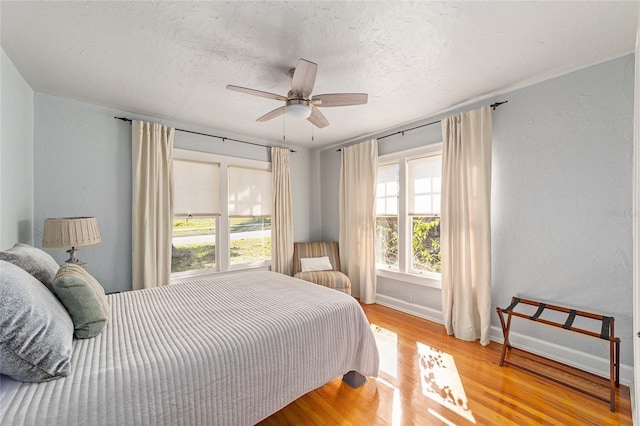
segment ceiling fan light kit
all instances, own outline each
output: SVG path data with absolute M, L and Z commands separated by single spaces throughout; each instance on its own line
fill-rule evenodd
M 306 119 L 310 116 L 312 112 L 312 108 L 310 102 L 303 99 L 293 99 L 287 101 L 285 110 L 288 115 L 298 118 Z
M 291 89 L 286 97 L 281 95 L 233 85 L 226 85 L 227 89 L 266 98 L 285 102 L 285 106 L 275 109 L 260 117 L 256 121 L 265 122 L 284 114 L 299 118 L 305 118 L 319 129 L 329 125 L 328 119 L 317 108 L 357 105 L 366 104 L 368 100 L 368 95 L 364 93 L 338 93 L 317 95 L 312 97 L 311 93 L 315 84 L 318 64 L 299 58 L 296 68 L 289 71 L 291 79 Z

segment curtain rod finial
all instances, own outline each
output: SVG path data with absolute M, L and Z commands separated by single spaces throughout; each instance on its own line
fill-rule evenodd
M 509 101 L 504 101 L 500 102 L 497 102 L 490 105 L 490 107 L 493 109 L 491 110 L 496 110 L 497 107 L 508 102 Z

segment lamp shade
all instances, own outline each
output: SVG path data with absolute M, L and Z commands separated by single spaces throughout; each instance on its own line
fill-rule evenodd
M 96 217 L 70 217 L 68 218 L 49 218 L 45 220 L 43 236 L 43 248 L 56 248 L 65 249 L 69 248 L 87 246 L 100 243 L 101 239 Z

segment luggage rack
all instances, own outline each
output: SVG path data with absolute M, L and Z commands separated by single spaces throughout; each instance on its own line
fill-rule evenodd
M 500 321 L 504 338 L 503 346 L 499 365 L 508 364 L 560 384 L 598 399 L 609 403 L 611 412 L 615 412 L 615 388 L 619 386 L 620 358 L 620 339 L 614 336 L 614 318 L 587 312 L 516 297 L 512 297 L 510 305 L 506 308 L 496 308 Z M 556 327 L 589 336 L 609 341 L 610 351 L 609 399 L 585 389 L 506 359 L 507 349 L 513 349 L 509 341 L 509 335 L 511 324 L 511 320 L 514 316 Z M 585 317 L 602 322 L 600 333 L 572 326 L 576 317 Z M 566 321 L 562 323 L 549 320 L 539 317 L 545 309 L 568 314 Z M 537 311 L 531 315 L 513 310 L 520 304 L 530 305 L 537 307 Z M 504 317 L 507 313 L 506 324 Z

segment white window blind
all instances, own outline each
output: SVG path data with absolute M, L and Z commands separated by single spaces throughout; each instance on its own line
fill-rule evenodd
M 228 170 L 229 178 L 229 217 L 238 217 L 271 216 L 272 204 L 272 179 L 270 171 L 237 167 L 230 166 Z
M 407 164 L 408 170 L 408 208 L 409 215 L 416 216 L 422 216 L 440 213 L 441 189 L 441 181 L 442 155 L 431 156 L 408 160 Z
M 376 215 L 381 216 L 394 216 L 398 214 L 398 206 L 399 184 L 398 178 L 399 166 L 396 162 L 392 164 L 379 166 L 377 170 L 376 208 Z
M 219 165 L 214 163 L 209 163 L 185 160 L 174 159 L 173 163 L 174 197 L 174 216 L 185 216 L 189 215 L 198 216 L 213 216 L 220 215 L 220 190 Z

